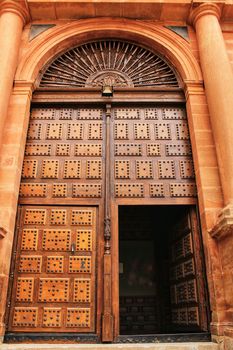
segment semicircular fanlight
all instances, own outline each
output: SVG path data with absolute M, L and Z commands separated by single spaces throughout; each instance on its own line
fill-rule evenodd
M 64 53 L 53 61 L 51 65 L 45 71 L 40 82 L 40 87 L 65 87 L 69 88 L 74 87 L 93 87 L 107 85 L 119 87 L 179 87 L 178 82 L 174 72 L 164 60 L 152 52 L 144 48 L 128 42 L 111 40 L 105 41 L 98 41 L 85 44 L 74 48 Z

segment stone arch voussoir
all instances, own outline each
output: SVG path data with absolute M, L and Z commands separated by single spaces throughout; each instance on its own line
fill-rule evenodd
M 96 18 L 94 19 L 85 19 L 62 25 L 58 25 L 48 30 L 32 41 L 26 54 L 22 57 L 17 69 L 16 76 L 16 81 L 26 81 L 35 83 L 43 67 L 53 60 L 59 54 L 70 48 L 91 40 L 107 38 L 123 39 L 132 41 L 139 44 L 143 44 L 162 55 L 172 64 L 180 76 L 182 81 L 202 81 L 202 76 L 200 68 L 190 49 L 189 45 L 185 40 L 166 28 L 162 26 L 144 22 L 138 22 L 134 20 L 105 18 Z

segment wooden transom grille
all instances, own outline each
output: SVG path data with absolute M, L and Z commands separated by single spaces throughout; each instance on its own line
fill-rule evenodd
M 72 49 L 62 54 L 51 63 L 44 73 L 40 82 L 40 87 L 93 87 L 106 85 L 122 87 L 178 87 L 178 82 L 175 73 L 165 60 L 149 50 L 135 44 L 122 41 L 108 40 L 88 43 Z

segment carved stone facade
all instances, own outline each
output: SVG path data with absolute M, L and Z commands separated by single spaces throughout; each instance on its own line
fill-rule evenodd
M 158 1 L 141 3 L 86 1 L 83 5 L 78 1 L 0 0 L 0 209 L 0 335 L 3 341 L 5 331 L 14 333 L 11 339 L 17 340 L 17 332 L 25 332 L 29 340 L 31 332 L 53 333 L 58 328 L 65 333 L 78 333 L 76 342 L 125 342 L 119 336 L 118 235 L 118 207 L 122 205 L 197 205 L 200 217 L 200 228 L 202 232 L 211 317 L 209 327 L 212 339 L 224 343 L 227 350 L 233 346 L 233 234 L 233 140 L 232 120 L 233 98 L 232 55 L 233 25 L 233 5 L 226 1 L 180 2 Z M 179 323 L 183 321 L 183 315 L 193 322 L 201 315 L 201 302 L 189 313 L 181 308 L 173 310 Z M 183 271 L 188 259 L 184 258 L 179 267 Z M 102 93 L 105 87 L 111 88 L 109 96 Z M 197 249 L 192 258 L 199 262 Z M 199 230 L 194 224 L 189 231 Z

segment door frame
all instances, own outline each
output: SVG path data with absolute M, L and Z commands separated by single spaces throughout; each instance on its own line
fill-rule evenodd
M 111 206 L 111 215 L 115 218 L 112 227 L 112 285 L 113 283 L 112 292 L 112 300 L 114 320 L 114 337 L 116 342 L 133 342 L 141 343 L 154 341 L 163 342 L 169 342 L 171 338 L 178 342 L 189 341 L 210 341 L 210 303 L 205 261 L 203 243 L 201 232 L 201 228 L 199 216 L 198 204 L 196 199 L 188 199 L 186 203 L 173 203 L 175 202 L 159 203 L 159 198 L 157 203 L 151 203 L 151 200 L 143 200 L 143 203 L 138 202 L 133 204 L 126 200 L 116 200 Z M 120 319 L 119 296 L 119 206 L 139 206 L 141 205 L 146 206 L 155 206 L 179 205 L 190 206 L 190 215 L 194 217 L 191 224 L 194 222 L 195 228 L 192 227 L 192 234 L 194 245 L 194 251 L 195 261 L 198 257 L 197 265 L 197 269 L 202 271 L 202 274 L 197 273 L 197 281 L 200 283 L 203 294 L 204 304 L 201 306 L 203 314 L 204 313 L 202 317 L 204 322 L 206 317 L 207 327 L 206 331 L 198 333 L 171 334 L 135 335 L 120 335 Z
M 34 92 L 31 105 L 31 108 L 38 106 L 51 105 L 51 104 L 60 106 L 85 105 L 92 106 L 105 105 L 110 104 L 115 107 L 119 105 L 148 104 L 168 104 L 185 105 L 186 102 L 183 90 L 180 88 L 154 88 L 146 89 L 145 95 L 145 89 L 139 88 L 130 89 L 126 88 L 115 88 L 113 97 L 102 97 L 100 88 L 80 89 L 71 89 L 67 90 L 57 89 L 39 88 Z M 132 205 L 132 200 L 128 199 L 115 199 L 111 198 L 111 217 L 115 218 L 112 224 L 112 233 L 111 237 L 112 245 L 112 309 L 114 318 L 113 327 L 113 335 L 114 341 L 117 341 L 119 334 L 119 289 L 118 242 L 118 205 Z M 97 303 L 96 314 L 97 321 L 96 326 L 97 336 L 101 338 L 101 322 L 103 307 L 102 297 L 103 293 L 103 265 L 102 260 L 104 253 L 104 225 L 103 221 L 104 215 L 104 201 L 90 200 L 80 200 L 80 205 L 99 206 L 99 231 L 101 234 L 101 246 L 97 255 L 97 265 L 99 266 L 97 274 L 97 282 L 99 286 L 97 290 L 98 295 L 96 299 Z M 181 204 L 180 199 L 168 200 L 164 200 L 161 204 L 161 199 L 157 198 L 151 199 L 143 199 L 143 205 L 158 205 Z M 197 205 L 197 199 L 189 198 L 182 198 L 182 204 L 189 205 Z M 134 199 L 134 205 L 141 205 L 141 199 Z M 22 199 L 19 204 L 25 204 Z

